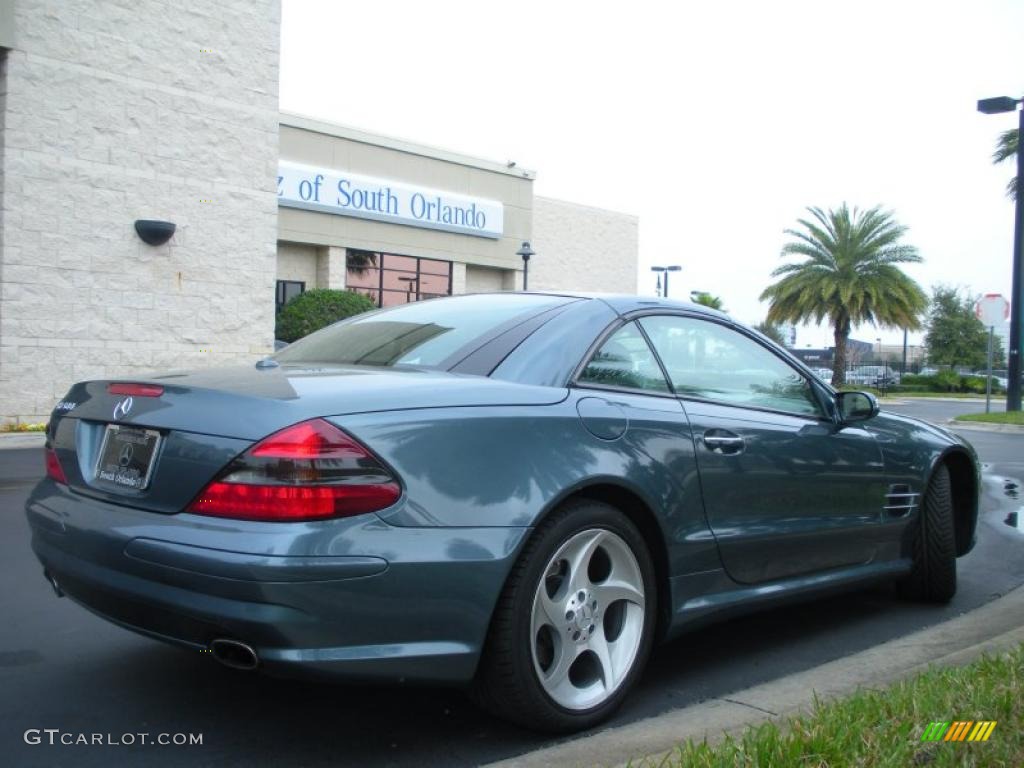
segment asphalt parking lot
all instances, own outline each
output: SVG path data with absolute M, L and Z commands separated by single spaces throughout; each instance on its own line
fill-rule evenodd
M 205 656 L 162 645 L 109 625 L 69 601 L 54 596 L 28 546 L 28 534 L 22 508 L 29 489 L 42 472 L 40 449 L 0 451 L 0 551 L 5 587 L 0 596 L 0 746 L 6 765 L 176 765 L 182 763 L 223 766 L 272 764 L 410 766 L 468 766 L 510 757 L 550 743 L 546 738 L 508 726 L 484 714 L 458 691 L 432 688 L 356 687 L 283 681 L 223 668 Z M 1003 522 L 1021 503 L 1005 493 L 1005 478 L 1024 479 L 1024 434 L 963 431 L 986 464 L 987 481 L 977 548 L 960 562 L 960 591 L 948 607 L 929 607 L 902 602 L 885 587 L 732 621 L 696 632 L 658 649 L 640 686 L 612 724 L 631 721 L 786 675 L 866 648 L 970 610 L 1024 583 L 1024 535 Z M 26 729 L 49 729 L 88 734 L 203 734 L 201 746 L 134 746 L 25 744 Z M 884 407 L 940 421 L 977 404 L 918 402 Z

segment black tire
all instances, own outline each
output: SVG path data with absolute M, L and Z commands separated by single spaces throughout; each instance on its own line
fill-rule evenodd
M 557 733 L 575 732 L 595 726 L 612 715 L 641 675 L 651 651 L 657 612 L 657 592 L 653 563 L 645 542 L 637 527 L 614 507 L 601 502 L 583 499 L 569 502 L 554 512 L 537 527 L 511 571 L 494 612 L 472 693 L 478 704 L 497 716 L 533 730 Z M 534 596 L 549 561 L 563 544 L 579 533 L 594 529 L 608 530 L 622 538 L 634 555 L 642 577 L 645 606 L 640 641 L 632 666 L 614 693 L 599 705 L 583 710 L 566 709 L 555 702 L 542 687 L 533 662 L 533 640 L 530 636 Z
M 947 466 L 943 463 L 936 467 L 923 499 L 916 526 L 912 535 L 912 551 L 913 567 L 911 572 L 900 584 L 900 592 L 907 598 L 926 602 L 948 603 L 955 594 L 957 586 L 956 555 L 951 479 Z

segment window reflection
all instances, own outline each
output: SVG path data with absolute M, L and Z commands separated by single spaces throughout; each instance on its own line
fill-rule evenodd
M 379 306 L 389 307 L 436 297 L 451 295 L 452 264 L 448 261 L 354 249 L 347 249 L 347 287 L 369 297 Z
M 676 394 L 744 406 L 750 406 L 817 416 L 822 415 L 820 407 L 808 382 L 799 372 L 766 348 L 742 334 L 719 323 L 693 318 L 673 316 L 644 317 L 640 321 L 666 368 Z
M 582 383 L 586 383 L 658 392 L 668 392 L 669 388 L 662 372 L 649 346 L 635 323 L 628 323 L 609 337 L 595 354 L 578 379 Z
M 366 313 L 327 327 L 301 339 L 275 355 L 275 359 L 284 364 L 401 365 L 436 367 L 463 350 L 481 344 L 480 340 L 506 323 L 516 323 L 533 315 L 572 301 L 566 297 L 510 294 L 468 295 L 428 304 L 410 303 L 389 311 Z M 389 300 L 388 295 L 395 292 L 385 291 L 385 302 Z

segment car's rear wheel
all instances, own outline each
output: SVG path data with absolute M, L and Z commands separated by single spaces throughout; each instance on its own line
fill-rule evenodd
M 500 597 L 491 626 L 475 689 L 477 700 L 494 713 L 530 728 L 549 731 L 573 731 L 593 726 L 611 715 L 640 675 L 651 648 L 656 610 L 653 562 L 641 534 L 629 520 L 610 505 L 582 499 L 568 503 L 543 522 L 534 533 L 517 562 Z
M 933 474 L 923 499 L 913 535 L 912 546 L 913 567 L 911 572 L 900 584 L 901 593 L 910 599 L 942 603 L 948 602 L 955 595 L 957 583 L 956 562 L 956 544 L 955 540 L 951 477 L 946 464 L 939 464 Z

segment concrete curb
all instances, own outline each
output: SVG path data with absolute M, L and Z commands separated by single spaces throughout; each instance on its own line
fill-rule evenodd
M 964 429 L 968 430 L 1003 433 L 1018 434 L 1024 434 L 1024 425 L 1002 424 L 994 424 L 982 422 L 961 421 L 954 419 L 950 419 L 945 423 L 948 428 Z
M 41 432 L 13 432 L 9 433 L 0 433 L 0 450 L 26 448 L 42 447 L 45 442 L 45 433 Z
M 979 397 L 972 397 L 958 398 L 937 396 L 933 397 L 909 397 L 898 394 L 894 394 L 890 396 L 879 398 L 880 404 L 906 405 L 916 402 L 940 402 L 963 403 L 985 403 L 985 398 L 983 395 Z M 1005 403 L 1005 397 L 992 397 L 992 403 L 995 404 Z
M 626 725 L 614 727 L 491 765 L 502 768 L 526 768 L 639 764 L 655 765 L 678 744 L 689 739 L 714 741 L 758 723 L 787 717 L 808 710 L 816 699 L 827 699 L 849 694 L 860 688 L 880 686 L 914 675 L 932 665 L 964 665 L 982 654 L 1005 651 L 1024 641 L 1024 586 L 983 606 L 938 625 L 898 638 L 857 654 L 719 698 Z

